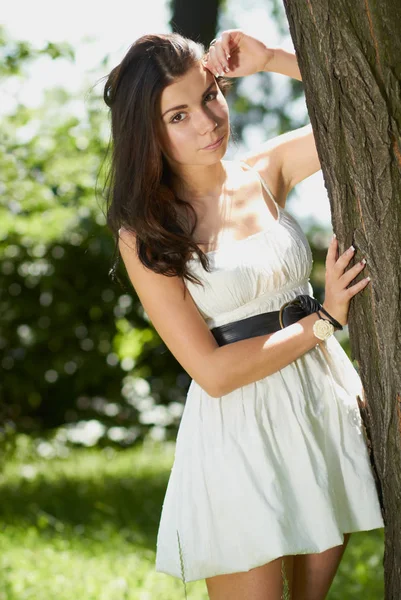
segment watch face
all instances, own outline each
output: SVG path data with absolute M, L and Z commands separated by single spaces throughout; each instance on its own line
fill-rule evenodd
M 324 319 L 320 319 L 315 322 L 315 324 L 317 333 L 323 338 L 328 337 L 334 332 L 334 328 L 332 324 L 328 321 Z

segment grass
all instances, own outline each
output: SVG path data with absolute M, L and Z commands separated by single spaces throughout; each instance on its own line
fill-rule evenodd
M 14 459 L 8 462 L 0 476 L 0 600 L 71 600 L 79 597 L 85 600 L 175 600 L 204 600 L 208 598 L 204 580 L 187 583 L 154 570 L 157 531 L 163 499 L 173 461 L 174 445 L 149 444 L 143 447 L 121 451 L 94 449 L 73 449 L 64 457 L 43 458 L 37 455 L 25 440 Z M 366 600 L 379 600 L 384 597 L 382 560 L 384 544 L 382 530 L 352 534 L 352 536 L 327 600 L 352 600 L 362 597 Z

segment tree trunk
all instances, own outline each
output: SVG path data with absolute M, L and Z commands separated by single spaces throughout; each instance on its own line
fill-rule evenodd
M 340 255 L 353 243 L 357 251 L 350 267 L 363 257 L 368 260 L 365 269 L 350 285 L 369 274 L 373 280 L 351 300 L 349 318 L 351 355 L 357 362 L 366 397 L 358 399 L 367 437 L 370 456 L 379 494 L 385 526 L 384 564 L 386 600 L 399 600 L 401 593 L 401 323 L 400 315 L 401 281 L 400 245 L 401 241 L 401 146 L 400 141 L 401 119 L 401 3 L 397 0 L 336 0 L 283 0 L 304 85 L 306 102 L 315 138 L 331 208 L 333 228 L 338 238 Z
M 202 2 L 187 0 L 171 0 L 172 12 L 170 23 L 172 30 L 196 41 L 200 41 L 207 47 L 216 34 L 219 4 L 221 0 L 202 0 Z

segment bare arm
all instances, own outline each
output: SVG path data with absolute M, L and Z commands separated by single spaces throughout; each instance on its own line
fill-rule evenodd
M 295 323 L 271 334 L 245 339 L 216 348 L 211 359 L 213 363 L 215 372 L 219 373 L 219 394 L 214 397 L 219 397 L 247 384 L 257 381 L 283 368 L 316 346 L 324 342 L 315 336 L 312 329 L 314 322 L 320 318 L 316 312 L 301 319 Z
M 153 272 L 143 266 L 136 254 L 134 236 L 126 232 L 120 235 L 119 247 L 131 281 L 145 310 L 153 325 L 172 353 L 188 374 L 210 395 L 217 398 L 247 384 L 258 380 L 281 369 L 298 358 L 318 344 L 323 342 L 315 336 L 312 329 L 314 321 L 319 318 L 316 312 L 285 328 L 273 333 L 243 340 L 219 347 L 215 339 L 198 310 L 190 294 L 183 295 L 183 282 L 177 277 L 167 277 Z
M 273 51 L 272 57 L 265 66 L 265 71 L 280 73 L 296 79 L 302 82 L 302 77 L 299 68 L 296 53 L 288 51 L 283 48 L 274 48 Z

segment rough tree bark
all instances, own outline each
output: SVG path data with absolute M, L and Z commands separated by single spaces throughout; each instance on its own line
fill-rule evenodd
M 384 567 L 386 600 L 399 600 L 401 593 L 401 323 L 400 315 L 401 285 L 400 245 L 401 241 L 401 4 L 399 0 L 296 0 L 283 0 L 304 85 L 305 97 L 330 202 L 333 228 L 338 237 L 340 254 L 353 243 L 357 251 L 350 267 L 363 257 L 368 260 L 362 276 L 372 276 L 371 284 L 351 300 L 348 322 L 352 357 L 357 362 L 366 397 L 358 400 L 367 438 L 371 462 L 376 479 L 385 527 Z
M 196 2 L 189 0 L 171 0 L 172 15 L 170 21 L 172 30 L 185 36 L 201 42 L 207 47 L 216 34 L 219 4 L 220 6 L 222 0 L 202 0 L 202 2 Z

